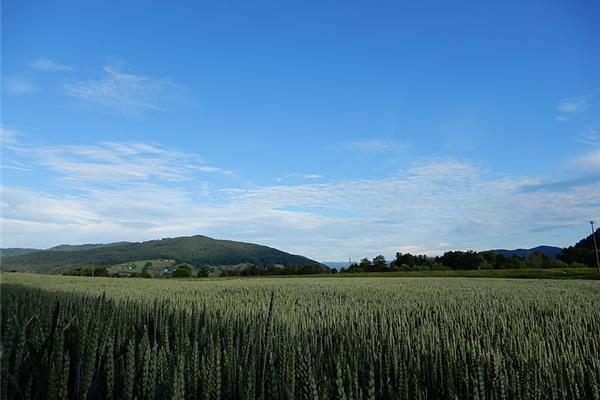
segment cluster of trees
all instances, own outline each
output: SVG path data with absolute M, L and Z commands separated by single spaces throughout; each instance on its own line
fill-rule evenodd
M 277 275 L 292 275 L 313 274 L 317 274 L 326 272 L 322 265 L 316 264 L 309 264 L 311 265 L 293 266 L 284 266 L 272 265 L 266 268 L 262 268 L 255 265 L 248 265 L 244 267 L 224 270 L 220 272 L 219 276 L 223 277 L 232 276 L 254 276 Z M 200 278 L 209 276 L 209 270 L 206 268 L 199 268 L 195 274 L 191 265 L 184 263 L 177 266 L 175 270 L 169 276 L 173 278 L 183 278 L 195 276 Z
M 286 266 L 272 265 L 266 268 L 262 268 L 254 265 L 248 265 L 244 267 L 229 269 L 220 272 L 219 276 L 223 277 L 232 276 L 257 276 L 280 275 L 296 275 L 317 274 L 327 272 L 323 266 L 318 264 L 308 264 L 310 265 L 292 266 Z M 108 276 L 117 277 L 150 278 L 154 277 L 145 269 L 149 265 L 145 265 L 142 272 L 138 272 L 116 273 L 111 275 L 105 267 L 74 268 L 64 272 L 63 275 L 68 276 L 97 276 L 108 277 Z M 176 266 L 174 270 L 163 276 L 174 278 L 205 277 L 209 277 L 209 270 L 203 267 L 194 272 L 194 268 L 189 264 L 183 263 Z
M 395 259 L 388 263 L 383 255 L 379 255 L 371 260 L 365 258 L 356 263 L 351 264 L 347 269 L 341 269 L 340 272 L 384 272 L 405 271 L 438 270 L 450 269 L 455 270 L 490 269 L 549 268 L 585 267 L 586 265 L 575 261 L 568 263 L 560 259 L 554 259 L 540 252 L 535 252 L 526 257 L 513 256 L 509 257 L 493 252 L 478 252 L 470 250 L 468 251 L 448 251 L 441 256 L 431 257 L 424 255 L 413 255 L 409 253 L 396 253 Z
M 245 266 L 247 267 L 226 270 L 222 271 L 219 276 L 225 277 L 228 276 L 258 276 L 281 275 L 299 275 L 318 274 L 326 272 L 325 268 L 319 264 L 307 264 L 309 265 L 293 266 L 284 266 L 272 265 L 264 269 L 253 265 Z
M 181 264 L 176 267 L 175 271 L 172 272 L 171 276 L 174 278 L 180 278 L 191 277 L 192 275 L 192 267 L 188 264 Z
M 62 275 L 67 276 L 75 276 L 98 277 L 121 277 L 144 278 L 152 278 L 152 276 L 149 272 L 145 271 L 139 272 L 130 272 L 126 274 L 120 273 L 110 274 L 107 268 L 103 267 L 82 267 L 78 268 L 73 268 L 63 272 Z
M 184 263 L 177 266 L 170 276 L 174 278 L 181 278 L 192 277 L 193 275 L 192 267 L 188 264 Z M 197 277 L 208 277 L 209 273 L 208 269 L 204 268 L 199 268 L 195 275 Z
M 110 275 L 107 269 L 103 267 L 95 267 L 97 268 L 89 267 L 82 267 L 80 268 L 74 268 L 67 271 L 63 272 L 63 275 L 68 276 L 83 276 L 106 277 Z

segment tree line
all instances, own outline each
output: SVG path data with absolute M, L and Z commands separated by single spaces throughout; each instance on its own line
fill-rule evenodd
M 262 268 L 255 265 L 247 265 L 243 267 L 224 269 L 215 275 L 222 277 L 245 276 L 258 276 L 281 275 L 304 275 L 326 273 L 325 267 L 319 264 L 309 264 L 307 265 L 289 266 L 275 265 L 271 265 L 265 268 Z M 209 277 L 209 270 L 206 268 L 201 268 L 194 274 L 190 265 L 186 264 L 182 264 L 177 266 L 171 277 L 177 278 L 194 276 L 199 277 Z
M 379 255 L 371 259 L 365 258 L 339 270 L 335 268 L 327 269 L 322 265 L 318 264 L 291 266 L 272 265 L 264 268 L 254 265 L 226 269 L 219 271 L 213 271 L 212 275 L 222 277 L 272 276 L 283 275 L 304 275 L 328 273 L 358 273 L 445 270 L 509 269 L 585 268 L 587 265 L 576 261 L 566 262 L 559 258 L 554 259 L 540 252 L 534 252 L 526 257 L 514 255 L 510 257 L 492 252 L 478 252 L 471 250 L 467 251 L 449 251 L 440 256 L 433 257 L 397 252 L 395 258 L 389 263 L 383 255 Z M 208 277 L 212 272 L 206 267 L 195 268 L 185 262 L 176 266 L 173 271 L 160 276 L 170 278 Z M 62 273 L 69 276 L 124 277 L 121 273 L 111 275 L 105 267 L 85 267 L 72 269 Z M 151 278 L 156 277 L 147 271 L 127 273 L 127 277 L 140 278 Z
M 266 267 L 250 264 L 241 267 L 212 271 L 213 275 L 222 277 L 241 276 L 302 275 L 327 273 L 386 272 L 410 271 L 445 270 L 508 269 L 534 269 L 595 267 L 595 251 L 593 245 L 593 236 L 589 235 L 573 246 L 565 248 L 554 259 L 541 252 L 534 252 L 525 257 L 514 255 L 509 257 L 493 251 L 477 252 L 472 250 L 464 251 L 447 251 L 441 256 L 414 255 L 410 253 L 397 252 L 395 258 L 389 263 L 383 255 L 379 255 L 371 259 L 365 258 L 338 271 L 336 268 L 328 269 L 321 264 L 287 265 L 271 264 Z M 194 268 L 189 263 L 180 263 L 173 271 L 161 276 L 174 278 L 197 277 L 208 277 L 211 271 L 205 267 Z M 65 275 L 90 276 L 110 276 L 109 270 L 103 267 L 93 267 L 72 269 L 63 273 Z M 149 278 L 153 277 L 146 269 L 148 262 L 141 273 L 137 272 L 128 273 L 128 277 L 136 277 Z M 600 228 L 594 232 L 597 242 L 600 242 Z
M 221 277 L 244 276 L 296 275 L 300 275 L 319 274 L 328 272 L 323 265 L 317 264 L 309 264 L 307 265 L 290 266 L 274 265 L 263 268 L 253 265 L 247 265 L 243 267 L 224 269 L 214 275 Z M 68 276 L 109 277 L 152 278 L 156 277 L 145 270 L 141 272 L 127 272 L 126 275 L 120 272 L 111 275 L 107 268 L 103 267 L 83 267 L 79 268 L 74 268 L 64 272 L 63 275 Z M 197 277 L 201 278 L 210 276 L 210 269 L 202 266 L 195 271 L 191 264 L 183 263 L 176 266 L 173 271 L 160 277 L 182 278 Z
M 424 255 L 416 255 L 398 252 L 392 261 L 388 262 L 382 254 L 371 259 L 365 258 L 356 263 L 352 263 L 348 268 L 342 268 L 339 272 L 347 273 L 360 272 L 386 272 L 409 271 L 444 270 L 504 269 L 539 268 L 553 268 L 586 267 L 587 265 L 576 261 L 566 262 L 558 258 L 554 259 L 540 252 L 534 252 L 526 257 L 514 255 L 509 257 L 493 252 L 478 252 L 470 250 L 467 251 L 449 251 L 440 256 L 431 257 Z

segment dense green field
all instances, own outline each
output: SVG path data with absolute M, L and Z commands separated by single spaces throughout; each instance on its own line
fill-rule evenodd
M 445 278 L 375 278 L 213 279 L 179 280 L 93 278 L 12 274 L 2 274 L 2 374 L 0 398 L 170 398 L 183 399 L 202 398 L 389 399 L 464 398 L 493 399 L 600 398 L 600 283 L 596 281 Z

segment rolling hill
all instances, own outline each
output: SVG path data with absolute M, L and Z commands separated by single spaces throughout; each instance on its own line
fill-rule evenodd
M 302 256 L 290 254 L 270 247 L 255 244 L 224 240 L 217 240 L 204 236 L 198 235 L 189 237 L 169 238 L 144 242 L 125 242 L 95 245 L 89 244 L 78 246 L 62 245 L 50 249 L 37 251 L 31 253 L 1 257 L 2 269 L 26 272 L 47 273 L 61 273 L 66 270 L 76 267 L 95 266 L 108 266 L 117 264 L 150 259 L 172 259 L 179 263 L 185 262 L 197 267 L 204 266 L 223 266 L 245 264 L 252 264 L 262 268 L 277 264 L 286 266 L 299 265 L 319 264 L 318 262 Z

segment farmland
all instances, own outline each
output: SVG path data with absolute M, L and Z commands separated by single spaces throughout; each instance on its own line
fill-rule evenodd
M 40 393 L 50 398 L 167 398 L 320 399 L 530 398 L 600 398 L 600 284 L 596 281 L 360 277 L 351 279 L 327 278 L 283 278 L 156 280 L 44 276 L 14 273 L 2 275 L 2 398 L 38 398 Z

